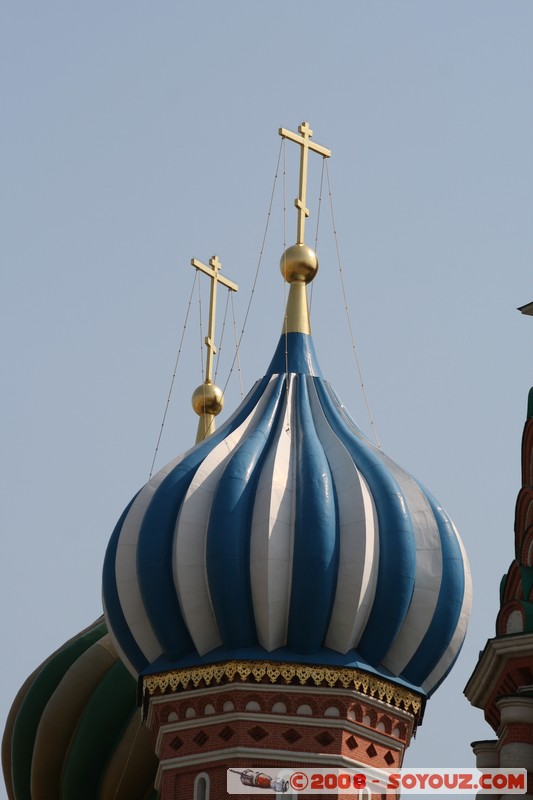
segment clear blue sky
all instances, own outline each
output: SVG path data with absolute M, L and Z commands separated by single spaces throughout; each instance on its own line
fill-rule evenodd
M 317 141 L 331 148 L 330 176 L 346 287 L 365 383 L 383 449 L 430 488 L 455 520 L 471 558 L 476 602 L 467 641 L 454 672 L 434 697 L 406 763 L 413 766 L 463 766 L 474 763 L 469 741 L 491 736 L 480 712 L 471 710 L 461 693 L 481 648 L 494 629 L 500 579 L 512 559 L 514 505 L 520 482 L 520 438 L 532 376 L 533 322 L 514 310 L 533 298 L 533 5 L 525 0 L 382 0 L 320 3 L 270 2 L 56 2 L 4 3 L 0 11 L 1 148 L 0 153 L 2 412 L 1 592 L 3 653 L 0 704 L 1 724 L 22 681 L 50 652 L 100 614 L 100 569 L 106 545 L 119 513 L 148 476 L 193 277 L 190 259 L 220 255 L 226 274 L 241 286 L 235 309 L 240 330 L 258 260 L 279 146 L 277 129 L 310 120 Z M 314 284 L 313 333 L 322 368 L 365 431 L 370 430 L 350 349 L 326 194 L 322 210 L 319 275 Z M 283 313 L 283 286 L 277 265 L 283 248 L 282 199 L 278 197 L 241 355 L 244 388 L 262 375 L 276 344 Z M 189 397 L 200 380 L 197 305 L 195 300 L 158 466 L 191 445 L 196 424 Z M 287 206 L 296 195 L 293 154 L 288 146 Z M 231 382 L 226 409 L 238 401 L 238 382 Z M 294 239 L 295 219 L 290 210 L 286 243 Z

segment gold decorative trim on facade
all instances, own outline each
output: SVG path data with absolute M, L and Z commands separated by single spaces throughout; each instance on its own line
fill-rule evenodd
M 422 698 L 410 690 L 378 677 L 358 670 L 341 667 L 329 667 L 265 661 L 232 661 L 177 670 L 147 676 L 143 677 L 143 695 L 152 695 L 158 690 L 163 693 L 196 688 L 201 684 L 208 686 L 238 679 L 244 682 L 261 682 L 266 676 L 272 684 L 283 682 L 290 685 L 296 677 L 302 686 L 312 684 L 316 686 L 326 685 L 332 688 L 339 684 L 345 689 L 354 689 L 366 695 L 411 712 L 418 718 L 422 710 Z

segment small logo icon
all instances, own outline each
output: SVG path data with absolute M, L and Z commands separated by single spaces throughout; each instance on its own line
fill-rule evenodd
M 233 769 L 229 769 L 228 771 L 239 775 L 242 784 L 248 786 L 264 789 L 269 789 L 274 792 L 279 793 L 284 793 L 288 791 L 289 787 L 289 781 L 284 779 L 277 778 L 273 778 L 266 774 L 248 769 L 241 771 Z

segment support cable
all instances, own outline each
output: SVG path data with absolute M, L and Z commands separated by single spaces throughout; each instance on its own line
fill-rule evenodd
M 382 448 L 378 437 L 374 420 L 371 411 L 363 379 L 362 371 L 357 351 L 351 320 L 344 280 L 343 269 L 340 256 L 333 205 L 328 166 L 326 165 L 326 172 L 331 213 L 334 236 L 341 284 L 348 324 L 351 339 L 352 349 L 359 377 L 362 392 L 372 430 L 378 449 Z
M 202 312 L 201 282 L 198 282 L 198 293 L 199 315 L 199 322 L 200 344 L 200 354 L 201 374 L 201 378 L 203 384 L 205 380 L 204 360 L 203 356 L 204 350 L 203 321 Z
M 316 227 L 315 234 L 315 243 L 314 250 L 318 255 L 318 249 L 319 229 L 321 209 L 322 200 L 323 192 L 323 183 L 326 158 L 323 158 L 318 202 Z M 311 318 L 311 315 L 314 286 L 314 282 L 311 283 L 311 287 L 309 305 L 309 314 Z
M 237 343 L 236 352 L 232 362 L 226 382 L 223 388 L 224 393 L 232 374 L 242 341 L 255 292 L 256 286 L 264 252 L 264 249 L 270 222 L 273 203 L 278 175 L 279 166 L 281 158 L 281 149 L 283 144 L 283 140 L 281 140 L 271 196 L 264 233 L 259 256 L 249 301 L 246 311 L 244 320 L 239 339 Z
M 172 393 L 182 349 L 186 329 L 197 279 L 198 273 L 196 270 L 195 275 L 189 299 L 184 323 L 174 367 L 164 411 L 159 433 L 151 466 L 149 477 L 149 481 L 152 476 L 155 463 L 157 457 L 162 435 L 166 419 Z
M 216 362 L 215 371 L 213 379 L 213 383 L 217 384 L 216 383 L 220 361 L 221 351 L 222 353 L 223 344 L 226 322 L 229 303 L 229 296 L 233 292 L 227 291 L 227 295 L 224 315 L 222 328 L 221 333 L 220 342 L 218 346 Z
M 239 380 L 241 400 L 244 398 L 244 392 L 243 387 L 242 374 L 240 362 L 240 356 L 238 350 L 238 343 L 236 321 L 234 302 L 233 293 L 230 291 L 232 310 L 233 330 L 234 334 L 235 344 L 235 350 L 237 358 L 237 364 Z

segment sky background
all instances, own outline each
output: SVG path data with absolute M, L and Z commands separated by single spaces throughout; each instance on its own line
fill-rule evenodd
M 105 548 L 119 514 L 149 474 L 194 277 L 190 259 L 219 255 L 225 274 L 240 285 L 235 301 L 236 325 L 240 332 L 255 279 L 279 150 L 278 129 L 310 121 L 315 140 L 334 151 L 328 165 L 344 281 L 368 398 L 383 450 L 436 494 L 459 528 L 470 557 L 474 582 L 474 607 L 467 640 L 454 671 L 428 705 L 424 723 L 406 756 L 406 766 L 473 766 L 470 741 L 493 737 L 480 712 L 471 708 L 461 692 L 488 637 L 493 636 L 500 580 L 513 556 L 514 505 L 520 485 L 520 444 L 532 369 L 533 321 L 515 310 L 533 299 L 533 3 L 522 0 L 423 0 L 219 2 L 45 2 L 2 3 L 0 10 L 0 197 L 2 285 L 0 315 L 2 357 L 0 586 L 2 645 L 0 726 L 23 679 L 51 652 L 101 614 L 100 577 Z M 327 192 L 323 192 L 318 249 L 321 267 L 314 285 L 311 323 L 321 368 L 364 431 L 372 435 L 348 334 Z M 284 247 L 282 166 L 268 234 L 241 348 L 241 372 L 245 392 L 264 372 L 277 342 L 283 317 L 284 289 L 278 266 Z M 191 446 L 197 428 L 189 397 L 201 380 L 198 296 L 194 296 L 156 468 Z M 286 144 L 286 245 L 295 240 L 298 151 Z M 321 158 L 311 159 L 308 241 L 314 243 Z M 218 383 L 224 385 L 233 355 L 228 331 L 222 349 Z M 240 401 L 238 374 L 233 370 L 223 416 Z M 204 336 L 208 287 L 203 285 Z

